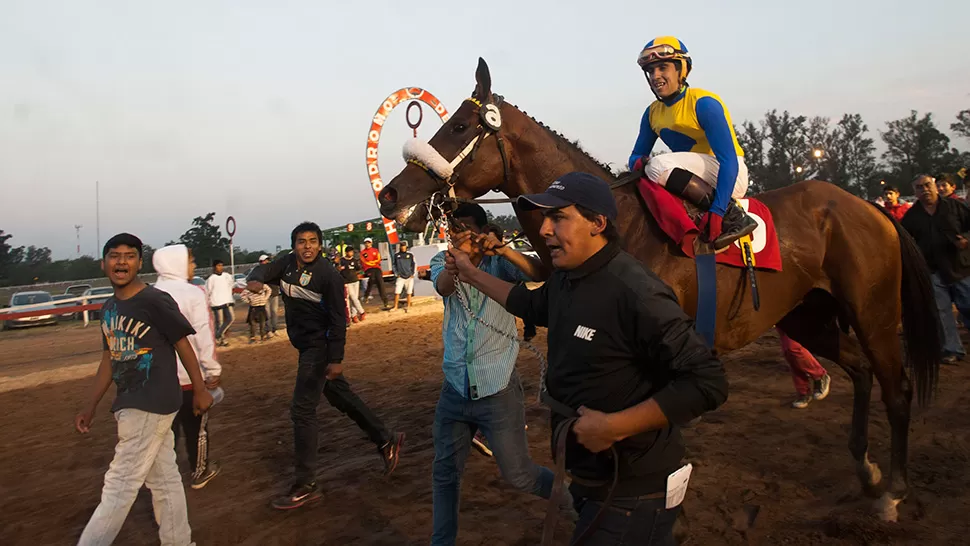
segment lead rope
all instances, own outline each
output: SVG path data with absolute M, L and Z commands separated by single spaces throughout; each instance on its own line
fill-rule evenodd
M 456 276 L 454 280 L 456 293 L 461 306 L 475 321 L 508 340 L 519 343 L 535 355 L 540 365 L 540 385 L 537 393 L 536 404 L 542 404 L 541 394 L 546 390 L 545 381 L 547 366 L 546 358 L 540 350 L 531 343 L 519 338 L 517 334 L 504 331 L 480 318 L 471 308 L 464 291 L 462 282 Z M 451 237 L 448 222 L 448 214 L 445 209 L 445 199 L 435 199 L 435 197 L 444 197 L 436 192 L 428 202 L 428 222 L 441 228 L 445 235 L 445 241 L 450 247 Z M 434 218 L 433 210 L 438 209 L 438 219 Z

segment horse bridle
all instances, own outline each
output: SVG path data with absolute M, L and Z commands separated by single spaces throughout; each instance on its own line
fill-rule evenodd
M 470 102 L 478 108 L 478 132 L 449 163 L 451 173 L 439 173 L 418 159 L 412 158 L 406 159 L 407 163 L 415 165 L 425 171 L 435 182 L 437 190 L 431 197 L 432 202 L 437 198 L 455 205 L 465 202 L 473 202 L 483 204 L 512 203 L 513 199 L 469 199 L 456 197 L 454 188 L 458 178 L 458 167 L 472 163 L 480 146 L 489 136 L 494 135 L 497 146 L 502 160 L 503 170 L 503 180 L 507 187 L 510 181 L 510 167 L 504 140 L 500 133 L 502 122 L 500 108 L 504 102 L 502 95 L 492 94 L 489 101 L 484 103 L 473 95 L 462 102 Z

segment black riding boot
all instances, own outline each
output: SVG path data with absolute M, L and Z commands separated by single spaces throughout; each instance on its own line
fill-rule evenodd
M 689 171 L 679 168 L 674 168 L 668 176 L 666 189 L 672 193 L 684 199 L 705 212 L 709 210 L 712 203 L 714 189 L 701 179 Z M 722 233 L 711 243 L 715 250 L 719 250 L 729 245 L 738 239 L 752 233 L 757 226 L 757 222 L 753 219 L 732 199 L 723 218 L 722 225 Z
M 737 240 L 754 232 L 757 227 L 757 222 L 746 213 L 737 202 L 736 200 L 732 199 L 729 204 L 726 213 L 723 218 L 721 235 L 712 243 L 715 250 L 719 250 L 731 244 Z

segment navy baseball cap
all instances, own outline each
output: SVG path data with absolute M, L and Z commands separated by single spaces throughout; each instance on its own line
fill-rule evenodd
M 516 203 L 524 210 L 565 208 L 571 205 L 579 205 L 605 217 L 615 223 L 617 218 L 617 206 L 609 184 L 597 176 L 583 172 L 571 172 L 554 181 L 544 193 L 519 196 Z

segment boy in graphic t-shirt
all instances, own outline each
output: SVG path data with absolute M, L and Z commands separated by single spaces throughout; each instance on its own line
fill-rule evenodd
M 120 530 L 142 484 L 151 489 L 161 544 L 191 544 L 191 536 L 182 481 L 176 463 L 172 422 L 182 403 L 182 394 L 177 373 L 176 352 L 191 378 L 195 413 L 205 412 L 213 402 L 206 388 L 199 363 L 187 337 L 195 333 L 170 295 L 147 285 L 137 277 L 142 261 L 142 242 L 134 235 L 123 233 L 110 238 L 103 248 L 102 268 L 113 286 L 114 294 L 103 306 L 101 312 L 103 352 L 89 404 L 75 419 L 77 431 L 88 433 L 97 407 L 113 380 L 117 387 L 117 395 L 111 408 L 118 426 L 118 441 L 114 457 L 106 474 L 100 502 L 78 541 L 81 546 L 111 544 Z

